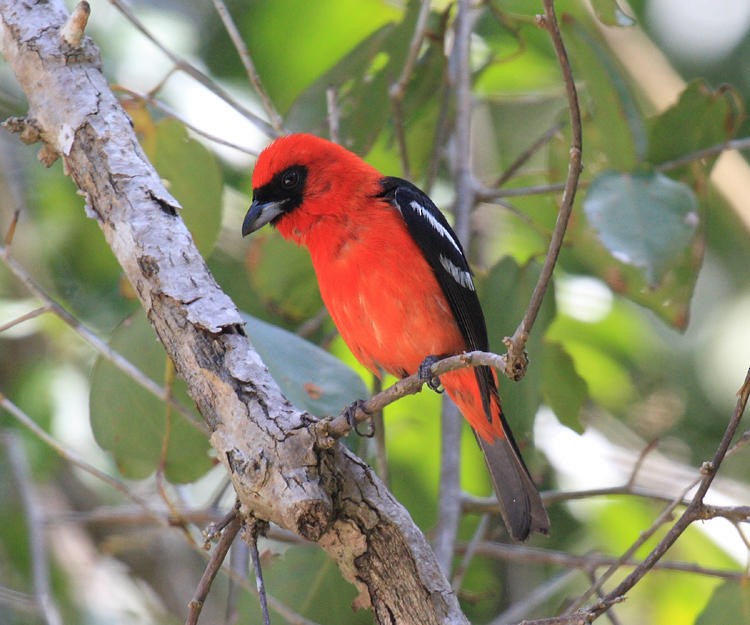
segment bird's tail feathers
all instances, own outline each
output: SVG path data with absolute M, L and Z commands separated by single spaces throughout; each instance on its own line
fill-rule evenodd
M 494 376 L 490 370 L 486 372 L 463 369 L 441 375 L 441 381 L 447 392 L 474 430 L 485 459 L 500 506 L 501 515 L 512 538 L 517 541 L 523 541 L 532 533 L 548 534 L 550 522 L 539 493 L 530 475 L 503 414 Z M 491 419 L 486 418 L 489 411 Z
M 550 522 L 538 491 L 530 476 L 524 463 L 509 438 L 498 438 L 491 442 L 478 435 L 476 437 L 482 450 L 500 506 L 501 515 L 512 538 L 517 541 L 524 541 L 533 533 L 548 534 Z

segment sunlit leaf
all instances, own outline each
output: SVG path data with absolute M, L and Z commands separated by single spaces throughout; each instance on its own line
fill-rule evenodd
M 318 416 L 334 415 L 358 399 L 367 398 L 368 392 L 361 378 L 345 364 L 321 348 L 288 331 L 250 316 L 244 315 L 247 333 L 254 347 L 287 398 L 298 407 Z
M 687 250 L 696 232 L 698 221 L 698 202 L 690 188 L 661 174 L 637 174 L 608 172 L 595 179 L 586 196 L 584 207 L 589 222 L 612 255 L 622 262 L 642 269 L 649 284 L 653 286 L 659 283 L 670 268 L 674 267 Z
M 404 10 L 393 3 L 376 0 L 359 0 L 355 3 L 332 0 L 317 0 L 313 2 L 301 2 L 297 0 L 275 0 L 271 2 L 239 3 L 245 6 L 239 25 L 261 79 L 277 108 L 283 113 L 287 112 L 292 101 L 330 68 L 342 60 L 365 39 L 385 25 L 399 20 Z M 224 74 L 227 56 L 235 63 L 237 77 L 245 75 L 236 60 L 236 54 L 226 36 L 219 36 L 214 40 L 223 47 L 224 55 L 212 54 L 216 70 Z
M 695 622 L 695 625 L 716 625 L 722 623 L 750 623 L 750 584 L 732 581 L 727 581 L 716 588 L 710 600 L 703 611 Z
M 290 129 L 311 131 L 322 136 L 327 135 L 328 113 L 327 92 L 332 89 L 336 95 L 339 120 L 339 138 L 341 143 L 356 153 L 366 154 L 392 113 L 390 105 L 389 88 L 397 80 L 404 65 L 420 4 L 413 2 L 408 4 L 403 19 L 397 24 L 387 24 L 364 40 L 349 54 L 322 76 L 296 99 L 289 113 L 287 122 Z
M 199 416 L 190 421 L 172 408 L 168 422 L 166 404 L 147 391 L 103 357 L 98 357 L 91 374 L 90 415 L 92 429 L 99 446 L 111 452 L 120 471 L 125 477 L 136 479 L 147 477 L 160 466 L 166 436 L 167 444 L 163 467 L 168 481 L 179 483 L 190 482 L 202 476 L 212 465 L 208 452 L 209 447 L 207 434 L 201 429 Z M 158 384 L 163 384 L 167 356 L 143 314 L 139 313 L 123 322 L 114 332 L 109 343 L 112 348 L 122 355 Z M 185 406 L 192 406 L 183 381 L 175 379 L 174 396 Z
M 541 356 L 542 365 L 541 378 L 541 390 L 545 401 L 563 424 L 579 432 L 584 431 L 579 418 L 580 412 L 588 396 L 588 387 L 584 379 L 577 373 L 572 359 L 563 346 L 558 343 L 546 341 Z

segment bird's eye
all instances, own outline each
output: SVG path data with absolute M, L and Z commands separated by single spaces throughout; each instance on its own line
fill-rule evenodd
M 284 188 L 289 190 L 293 189 L 298 186 L 300 179 L 299 172 L 293 169 L 285 172 L 284 173 L 281 179 L 281 183 Z

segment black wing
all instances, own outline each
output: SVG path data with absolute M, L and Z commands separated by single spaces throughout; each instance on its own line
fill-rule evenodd
M 469 350 L 488 350 L 488 339 L 485 321 L 475 289 L 470 269 L 460 241 L 443 215 L 427 195 L 409 182 L 398 178 L 388 177 L 381 180 L 382 190 L 380 196 L 390 202 L 402 214 L 408 230 L 430 266 L 448 302 Z M 513 538 L 517 540 L 525 540 L 531 531 L 548 532 L 549 520 L 539 495 L 501 409 L 500 417 L 506 436 L 489 442 L 477 436 L 494 484 L 503 517 Z M 491 402 L 495 400 L 500 407 L 495 379 L 489 366 L 474 368 L 487 421 L 492 422 Z
M 469 350 L 488 351 L 488 339 L 485 321 L 475 288 L 470 268 L 461 244 L 445 217 L 426 194 L 410 182 L 396 177 L 387 177 L 380 181 L 383 189 L 381 196 L 398 209 L 403 217 L 410 234 L 424 255 L 445 295 Z M 477 367 L 475 371 L 481 391 L 483 405 L 487 418 L 491 422 L 490 395 L 497 392 L 491 370 L 487 367 Z

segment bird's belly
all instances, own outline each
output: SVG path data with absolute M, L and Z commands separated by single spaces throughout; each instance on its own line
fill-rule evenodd
M 379 258 L 377 264 L 357 263 L 358 271 L 352 272 L 350 263 L 338 276 L 334 266 L 322 275 L 318 270 L 318 278 L 323 299 L 342 337 L 359 361 L 373 372 L 379 367 L 399 377 L 415 373 L 420 365 L 427 356 L 459 353 L 465 349 L 465 342 L 456 323 L 450 307 L 429 266 L 403 267 L 403 259 L 389 258 Z M 382 267 L 396 268 L 392 274 L 383 272 Z

